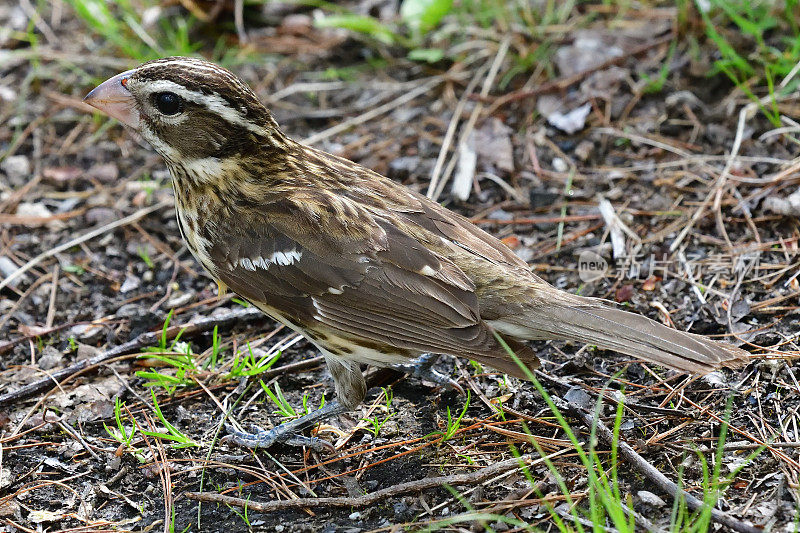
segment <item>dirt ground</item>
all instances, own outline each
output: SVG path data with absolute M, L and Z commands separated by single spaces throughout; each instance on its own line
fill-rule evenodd
M 0 280 L 27 265 L 0 293 L 0 531 L 246 531 L 370 531 L 425 527 L 500 531 L 517 528 L 497 517 L 515 519 L 543 530 L 557 530 L 552 514 L 571 512 L 552 472 L 541 460 L 529 468 L 538 493 L 518 468 L 448 488 L 412 484 L 434 477 L 472 474 L 512 457 L 511 448 L 540 457 L 523 430 L 526 423 L 578 506 L 587 498 L 587 476 L 564 432 L 534 386 L 462 360 L 442 358 L 435 368 L 457 380 L 471 398 L 457 432 L 447 441 L 440 434 L 464 409 L 467 396 L 396 374 L 380 374 L 362 409 L 320 427 L 317 434 L 337 445 L 332 455 L 287 447 L 252 452 L 219 440 L 223 404 L 240 423 L 269 427 L 283 420 L 258 383 L 259 377 L 298 410 L 305 396 L 313 409 L 333 394 L 329 374 L 316 358 L 313 346 L 269 320 L 251 315 L 218 328 L 223 364 L 215 373 L 203 369 L 215 347 L 211 327 L 185 334 L 173 349 L 190 349 L 200 363 L 175 392 L 150 386 L 140 373 L 151 368 L 173 377 L 176 371 L 142 355 L 142 346 L 26 397 L 3 402 L 3 396 L 70 365 L 93 357 L 165 325 L 185 325 L 244 309 L 231 294 L 222 297 L 180 240 L 171 202 L 171 183 L 163 162 L 145 143 L 120 125 L 94 114 L 80 100 L 96 83 L 137 63 L 112 53 L 67 7 L 35 6 L 0 4 L 0 26 L 42 34 L 35 47 L 7 32 L 0 40 Z M 721 76 L 708 78 L 709 58 L 675 37 L 668 11 L 631 12 L 621 20 L 606 13 L 558 35 L 550 68 L 519 70 L 518 53 L 537 41 L 524 33 L 476 32 L 456 61 L 418 63 L 340 30 L 314 28 L 310 9 L 296 6 L 246 24 L 250 43 L 227 64 L 254 88 L 289 135 L 378 171 L 423 193 L 441 186 L 437 199 L 509 244 L 540 275 L 559 288 L 608 299 L 662 322 L 741 345 L 754 354 L 749 365 L 696 379 L 608 352 L 562 342 L 534 343 L 543 363 L 540 381 L 555 399 L 604 396 L 599 419 L 612 428 L 618 399 L 625 396 L 619 437 L 671 479 L 702 499 L 705 465 L 715 466 L 723 419 L 730 421 L 721 457 L 721 476 L 737 473 L 716 507 L 766 531 L 796 531 L 800 466 L 800 371 L 790 356 L 799 354 L 800 147 L 790 134 L 777 130 L 742 92 Z M 622 498 L 634 508 L 637 530 L 669 528 L 674 501 L 626 461 L 613 465 L 607 444 L 597 445 L 605 467 L 618 469 Z M 186 492 L 222 493 L 263 503 L 315 497 L 360 498 L 407 482 L 410 488 L 367 505 L 301 506 L 260 512 L 188 498 Z M 123 426 L 135 419 L 139 430 L 165 427 L 153 411 L 152 389 L 166 420 L 200 446 L 175 448 L 171 441 L 137 434 L 128 447 L 111 438 L 116 399 L 124 401 Z M 258 358 L 288 344 L 271 370 L 288 367 L 247 381 L 229 377 L 234 353 L 247 354 L 247 343 Z M 662 90 L 646 93 L 641 73 L 657 76 L 668 65 Z M 800 116 L 797 94 L 774 104 L 787 118 Z M 470 509 L 493 516 L 447 525 Z M 589 428 L 572 415 L 567 420 L 586 444 Z M 198 37 L 202 54 L 212 54 L 214 39 Z M 232 47 L 237 33 L 217 31 Z M 755 459 L 747 457 L 763 443 L 771 443 Z M 375 435 L 372 420 L 384 423 Z

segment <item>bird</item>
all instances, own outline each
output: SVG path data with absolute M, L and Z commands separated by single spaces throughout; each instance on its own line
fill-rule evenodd
M 286 135 L 252 89 L 231 71 L 200 58 L 169 57 L 153 60 L 112 77 L 92 90 L 83 101 L 137 131 L 163 158 L 172 177 L 178 226 L 187 247 L 222 290 L 230 289 L 279 322 L 306 337 L 322 353 L 334 381 L 336 398 L 319 410 L 267 430 L 256 427 L 252 433 L 229 427 L 233 442 L 249 447 L 268 447 L 278 443 L 326 449 L 317 437 L 304 437 L 301 432 L 320 421 L 357 408 L 367 393 L 361 363 L 379 366 L 403 365 L 430 366 L 430 354 L 468 357 L 504 373 L 526 379 L 539 360 L 527 340 L 563 339 L 585 343 L 681 371 L 702 374 L 721 368 L 742 366 L 750 354 L 736 346 L 668 327 L 642 315 L 625 311 L 606 301 L 558 290 L 540 277 L 506 245 L 461 216 L 413 190 L 356 163 L 295 141 Z

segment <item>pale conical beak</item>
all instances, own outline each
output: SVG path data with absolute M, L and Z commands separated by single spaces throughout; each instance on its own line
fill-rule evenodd
M 127 125 L 135 129 L 139 128 L 139 115 L 134 97 L 126 87 L 127 82 L 134 70 L 130 70 L 119 74 L 105 81 L 90 92 L 83 100 L 86 103 Z

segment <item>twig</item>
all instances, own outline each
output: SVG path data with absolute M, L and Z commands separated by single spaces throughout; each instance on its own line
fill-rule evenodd
M 0 406 L 27 398 L 43 390 L 54 383 L 58 384 L 89 367 L 98 365 L 116 357 L 133 352 L 146 346 L 156 343 L 163 335 L 161 330 L 141 334 L 134 339 L 111 349 L 105 351 L 91 358 L 80 361 L 66 368 L 53 372 L 47 377 L 24 386 L 16 390 L 0 396 Z M 174 338 L 179 332 L 183 331 L 183 336 L 189 336 L 213 329 L 216 326 L 226 327 L 237 323 L 260 319 L 265 316 L 261 311 L 255 308 L 248 308 L 230 312 L 220 317 L 205 318 L 189 324 L 169 327 L 166 334 L 169 339 Z
M 627 53 L 621 56 L 617 56 L 592 67 L 568 76 L 543 84 L 532 90 L 516 92 L 505 95 L 495 100 L 490 109 L 492 113 L 498 108 L 509 103 L 525 99 L 547 93 L 561 91 L 576 83 L 583 81 L 592 73 L 603 70 L 611 66 L 616 65 L 626 60 L 631 57 L 639 55 L 651 49 L 671 41 L 675 36 L 670 33 L 647 43 L 646 43 L 631 50 Z M 474 98 L 481 100 L 488 100 L 487 96 L 482 96 L 475 95 Z
M 488 96 L 489 92 L 494 84 L 495 79 L 509 48 L 511 39 L 507 38 L 501 42 L 497 53 L 494 58 L 484 81 L 481 92 L 481 96 Z M 460 151 L 457 151 L 452 157 L 440 178 L 438 183 L 431 181 L 426 194 L 430 199 L 436 201 L 443 190 L 454 168 L 459 156 Z M 460 136 L 459 146 L 467 141 L 477 122 L 479 116 L 483 109 L 483 105 L 479 102 L 474 108 L 462 130 Z
M 714 200 L 713 208 L 718 211 L 720 207 L 722 190 L 727 182 L 727 179 L 731 168 L 738 155 L 742 140 L 745 122 L 746 118 L 756 106 L 751 103 L 741 109 L 739 115 L 736 135 L 731 150 L 731 152 L 721 173 L 715 182 L 713 187 L 701 204 L 693 214 L 689 221 L 670 246 L 670 252 L 674 252 L 692 229 L 695 224 L 705 213 L 713 198 Z M 730 249 L 732 246 L 722 223 L 721 214 L 716 218 L 718 230 L 722 233 Z
M 28 288 L 19 298 L 9 310 L 4 312 L 4 316 L 0 320 L 0 331 L 4 331 L 4 327 L 6 323 L 13 315 L 25 299 L 37 288 L 43 283 L 52 279 L 52 273 L 46 273 L 31 284 Z M 0 353 L 4 352 L 0 346 Z
M 43 261 L 74 246 L 75 246 L 122 226 L 132 223 L 153 212 L 172 204 L 172 200 L 160 202 L 152 206 L 141 209 L 128 216 L 88 232 L 83 235 L 69 241 L 61 244 L 38 255 L 29 261 L 0 282 L 0 291 L 15 279 Z
M 469 82 L 462 97 L 457 104 L 442 141 L 440 151 L 432 171 L 428 189 L 428 193 L 432 192 L 438 182 L 446 160 L 462 114 L 470 95 L 474 90 L 483 75 L 484 70 L 489 69 L 488 64 L 480 68 L 475 74 Z
M 704 296 L 699 287 L 699 283 L 694 279 L 691 268 L 685 255 L 682 250 L 678 255 L 679 260 L 684 269 L 686 275 L 689 282 L 692 286 L 693 291 L 702 305 L 706 304 L 706 300 Z
M 244 25 L 244 17 L 243 13 L 244 9 L 244 0 L 235 0 L 234 5 L 234 20 L 237 33 L 240 44 L 245 44 L 249 41 Z
M 305 144 L 313 145 L 332 136 L 344 131 L 356 125 L 361 124 L 403 105 L 408 102 L 427 92 L 444 81 L 444 77 L 436 77 L 403 95 L 369 111 L 340 123 L 332 127 L 317 133 L 303 140 Z
M 56 423 L 64 432 L 68 434 L 80 444 L 94 459 L 98 461 L 102 461 L 98 454 L 94 451 L 81 435 L 74 429 L 68 425 L 60 421 Z
M 222 503 L 259 512 L 271 512 L 285 509 L 315 507 L 365 507 L 382 501 L 387 498 L 393 497 L 410 492 L 417 492 L 428 489 L 441 487 L 446 484 L 452 486 L 477 484 L 505 471 L 517 469 L 523 466 L 529 467 L 545 460 L 529 454 L 521 457 L 505 460 L 486 467 L 478 471 L 469 473 L 427 478 L 399 484 L 359 497 L 340 497 L 300 498 L 292 500 L 261 502 L 219 494 L 191 492 L 184 493 L 189 499 L 207 502 Z
M 613 256 L 615 259 L 624 257 L 626 250 L 625 233 L 632 237 L 637 243 L 641 243 L 639 237 L 622 222 L 611 203 L 601 195 L 598 195 L 598 208 L 609 232 L 612 243 Z
M 52 328 L 55 315 L 55 306 L 58 289 L 59 265 L 55 264 L 51 277 L 51 290 L 48 309 L 46 317 L 45 328 Z
M 595 417 L 593 413 L 570 401 L 567 408 L 582 421 L 589 428 L 596 428 L 597 435 L 609 445 L 616 445 L 620 456 L 663 491 L 675 499 L 682 497 L 689 509 L 694 510 L 704 508 L 708 505 L 703 501 L 689 494 L 668 478 L 654 466 L 648 462 L 623 440 L 616 441 L 613 433 L 600 419 Z M 710 511 L 712 520 L 740 533 L 762 533 L 761 529 L 741 521 L 726 513 L 715 508 L 711 508 Z

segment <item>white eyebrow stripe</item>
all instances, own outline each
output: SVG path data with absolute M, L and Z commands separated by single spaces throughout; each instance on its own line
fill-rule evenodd
M 191 90 L 177 83 L 167 80 L 156 80 L 144 82 L 150 93 L 163 92 L 169 91 L 174 93 L 187 100 L 204 106 L 209 110 L 219 115 L 229 123 L 243 127 L 259 135 L 267 136 L 268 132 L 263 128 L 254 124 L 246 119 L 240 111 L 231 107 L 230 103 L 216 93 L 206 94 Z

